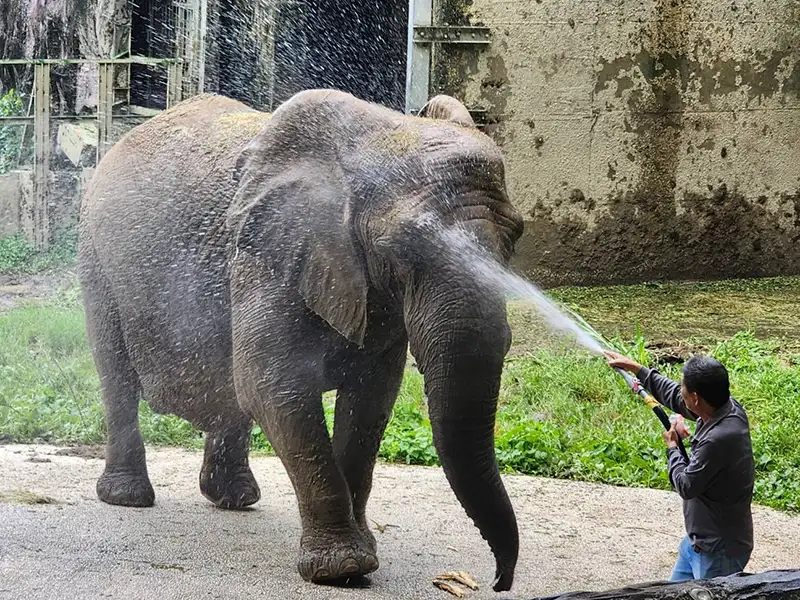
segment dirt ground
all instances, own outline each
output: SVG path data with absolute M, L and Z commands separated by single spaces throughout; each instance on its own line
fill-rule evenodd
M 73 268 L 50 273 L 35 275 L 14 275 L 0 274 L 0 312 L 9 310 L 28 302 L 34 302 L 46 300 L 52 297 L 59 290 L 76 284 L 76 272 Z
M 468 570 L 482 587 L 467 598 L 526 598 L 574 590 L 598 590 L 668 577 L 683 530 L 679 498 L 673 493 L 516 476 L 504 477 L 520 524 L 521 550 L 515 585 L 511 593 L 495 594 L 489 589 L 494 565 L 488 548 L 457 503 L 440 469 L 378 465 L 368 513 L 375 523 L 381 566 L 362 587 L 348 589 L 314 586 L 301 581 L 294 567 L 300 529 L 294 493 L 279 459 L 255 457 L 251 463 L 262 490 L 262 499 L 252 511 L 228 512 L 216 509 L 201 497 L 196 485 L 202 454 L 176 449 L 148 449 L 149 472 L 158 496 L 155 508 L 129 509 L 105 505 L 97 500 L 93 486 L 104 465 L 96 450 L 84 448 L 75 453 L 48 446 L 0 445 L 0 599 L 124 598 L 161 599 L 211 598 L 240 599 L 268 598 L 307 599 L 452 599 L 430 583 L 437 574 L 450 570 Z M 757 507 L 755 511 L 756 547 L 749 571 L 800 567 L 800 518 Z

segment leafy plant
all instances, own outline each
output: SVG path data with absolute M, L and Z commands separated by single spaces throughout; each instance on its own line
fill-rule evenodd
M 23 125 L 0 125 L 0 174 L 8 173 L 16 164 L 22 140 L 23 130 Z M 12 88 L 4 95 L 0 99 L 0 116 L 10 117 L 23 115 L 23 104 L 22 99 L 16 90 Z
M 73 228 L 61 233 L 47 251 L 37 252 L 32 244 L 27 241 L 22 233 L 15 234 L 0 238 L 0 274 L 30 274 L 46 272 L 75 262 L 77 251 L 77 233 Z
M 624 485 L 670 489 L 660 423 L 603 360 L 575 351 L 556 352 L 543 349 L 509 359 L 504 371 L 496 422 L 496 455 L 503 471 Z M 98 380 L 85 335 L 84 320 L 76 290 L 68 290 L 46 304 L 26 306 L 0 314 L 0 439 L 27 442 L 33 441 L 99 443 L 106 437 Z M 760 340 L 749 331 L 742 331 L 711 346 L 709 352 L 725 363 L 731 375 L 733 395 L 745 406 L 750 420 L 756 467 L 755 500 L 760 503 L 784 510 L 800 512 L 800 407 L 800 368 L 777 353 L 777 342 Z M 421 375 L 409 367 L 378 454 L 383 460 L 421 465 L 439 465 L 433 442 Z M 202 435 L 180 418 L 155 414 L 143 402 L 140 408 L 141 432 L 147 444 L 166 444 L 197 448 L 202 446 Z M 608 343 L 659 369 L 664 375 L 678 379 L 680 365 L 659 363 L 656 356 L 649 353 L 643 336 L 632 340 L 612 339 Z M 273 452 L 262 430 L 255 425 L 251 435 L 253 450 Z M 325 419 L 330 431 L 334 421 L 335 395 L 327 393 L 323 401 Z
M 14 273 L 23 269 L 29 262 L 34 252 L 33 246 L 26 241 L 22 233 L 12 235 L 0 238 L 0 272 L 5 273 Z

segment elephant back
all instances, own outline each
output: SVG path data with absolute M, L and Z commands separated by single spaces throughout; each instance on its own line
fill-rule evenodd
M 180 103 L 130 131 L 103 158 L 93 176 L 82 205 L 81 238 L 93 246 L 101 268 L 116 289 L 137 290 L 136 294 L 124 294 L 117 300 L 136 314 L 145 313 L 152 306 L 168 305 L 178 296 L 191 303 L 191 297 L 212 294 L 224 284 L 227 237 L 225 215 L 236 188 L 234 169 L 242 149 L 268 123 L 269 115 L 252 110 L 233 100 L 215 95 L 205 94 Z
M 139 162 L 156 159 L 163 159 L 163 153 L 189 150 L 193 153 L 192 162 L 200 168 L 204 162 L 203 155 L 213 159 L 232 153 L 238 154 L 245 145 L 260 132 L 269 120 L 271 114 L 256 111 L 233 99 L 213 94 L 200 94 L 178 104 L 133 129 L 120 139 L 105 156 L 97 168 L 102 168 L 107 163 L 114 163 L 117 155 L 122 153 L 136 157 Z
M 162 237 L 170 232 L 195 232 L 199 244 L 205 237 L 218 235 L 219 223 L 214 222 L 217 216 L 223 215 L 235 191 L 234 173 L 237 159 L 248 142 L 263 130 L 271 115 L 253 110 L 234 100 L 214 94 L 202 94 L 180 103 L 133 129 L 115 144 L 100 162 L 88 188 L 82 212 L 95 229 L 107 218 L 122 216 L 132 224 L 139 218 L 151 223 L 151 229 Z M 207 240 L 216 246 L 224 240 Z

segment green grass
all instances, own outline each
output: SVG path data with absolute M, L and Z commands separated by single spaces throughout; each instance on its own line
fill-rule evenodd
M 633 338 L 637 329 L 646 333 L 648 340 L 671 344 L 692 344 L 709 347 L 721 339 L 727 339 L 740 331 L 753 331 L 758 338 L 778 340 L 787 351 L 800 348 L 797 341 L 800 337 L 800 276 L 756 279 L 685 283 L 653 283 L 623 286 L 554 289 L 550 293 L 554 298 L 579 312 L 589 323 L 607 335 L 618 332 L 627 339 Z
M 669 489 L 660 423 L 603 361 L 574 351 L 558 351 L 530 346 L 510 356 L 504 374 L 496 431 L 497 456 L 504 471 L 624 485 Z M 85 335 L 83 317 L 75 288 L 42 305 L 28 305 L 0 314 L 0 438 L 14 442 L 102 443 L 105 433 L 98 383 Z M 710 346 L 710 351 L 729 367 L 734 393 L 750 415 L 757 468 L 756 501 L 784 510 L 800 511 L 800 407 L 800 368 L 777 340 L 759 339 L 749 332 L 739 332 Z M 433 466 L 437 461 L 422 392 L 422 377 L 410 367 L 379 452 L 383 460 Z M 156 415 L 143 402 L 140 408 L 141 431 L 147 443 L 201 448 L 203 437 L 188 424 L 175 416 Z M 629 347 L 638 359 L 653 362 L 655 355 L 646 351 L 643 338 Z M 257 426 L 252 433 L 253 449 L 270 452 L 270 446 Z M 333 420 L 334 396 L 327 394 L 324 403 L 329 426 Z M 661 371 L 677 378 L 679 365 L 666 364 Z

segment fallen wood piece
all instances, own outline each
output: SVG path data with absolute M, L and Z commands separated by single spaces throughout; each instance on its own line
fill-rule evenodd
M 474 578 L 467 572 L 463 571 L 451 571 L 437 576 L 437 580 L 450 581 L 454 581 L 463 585 L 473 590 L 479 590 L 478 585 Z
M 800 600 L 800 570 L 774 570 L 755 574 L 744 573 L 707 580 L 699 580 L 680 582 L 653 582 L 637 584 L 615 590 L 599 592 L 574 592 L 553 596 L 536 598 L 532 600 L 730 600 Z
M 433 585 L 440 589 L 449 593 L 459 598 L 463 598 L 465 594 L 464 590 L 458 586 L 452 584 L 446 581 L 436 579 L 433 581 Z

